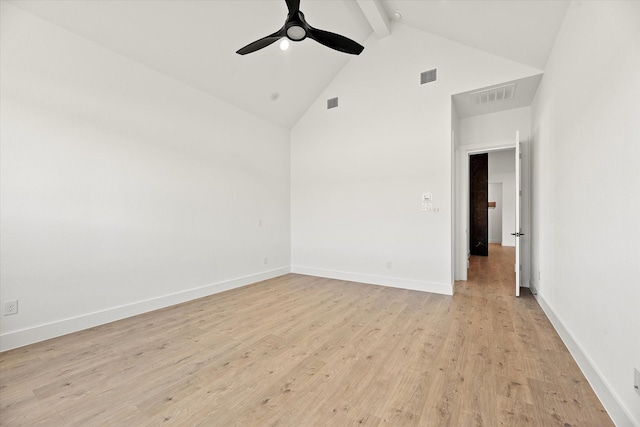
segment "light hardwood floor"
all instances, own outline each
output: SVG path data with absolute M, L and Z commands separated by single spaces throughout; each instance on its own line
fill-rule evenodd
M 489 258 L 472 257 L 469 281 L 457 283 L 454 297 L 304 276 L 293 274 L 0 354 L 0 424 L 8 426 L 103 426 L 177 425 L 182 426 L 346 426 L 350 425 L 431 426 L 607 426 L 613 424 L 533 297 L 524 289 L 520 298 L 513 297 L 513 249 L 492 245 Z

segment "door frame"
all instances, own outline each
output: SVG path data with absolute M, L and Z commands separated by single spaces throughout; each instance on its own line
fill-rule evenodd
M 455 177 L 454 196 L 455 206 L 454 231 L 453 235 L 454 239 L 453 245 L 454 249 L 454 280 L 467 280 L 467 272 L 469 256 L 469 173 L 469 157 L 473 154 L 486 153 L 514 148 L 515 150 L 516 145 L 513 139 L 459 146 L 455 150 Z

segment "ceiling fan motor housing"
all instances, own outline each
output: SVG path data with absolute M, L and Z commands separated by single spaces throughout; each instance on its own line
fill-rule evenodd
M 290 16 L 287 20 L 285 25 L 286 31 L 286 35 L 290 40 L 295 41 L 302 41 L 307 37 L 308 29 L 303 16 L 302 12 L 298 12 L 295 16 Z

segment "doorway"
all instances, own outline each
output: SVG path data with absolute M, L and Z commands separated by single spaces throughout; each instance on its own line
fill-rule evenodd
M 469 228 L 470 232 L 469 251 L 471 255 L 488 255 L 474 250 L 474 246 L 488 248 L 489 243 L 497 243 L 506 247 L 516 247 L 516 238 L 513 234 L 516 230 L 516 223 L 515 219 L 517 207 L 516 156 L 514 147 L 488 150 L 483 153 L 470 153 L 469 158 Z M 480 243 L 480 237 L 474 237 L 479 234 L 483 239 Z M 477 171 L 483 167 L 485 171 Z M 483 228 L 478 232 L 477 227 Z M 477 163 L 482 160 L 486 163 Z
M 472 155 L 485 154 L 489 156 L 489 169 L 488 184 L 499 184 L 502 188 L 502 199 L 489 200 L 485 205 L 489 211 L 489 202 L 495 202 L 495 209 L 502 211 L 502 231 L 500 239 L 493 239 L 498 246 L 506 249 L 502 253 L 514 251 L 516 243 L 516 238 L 512 233 L 516 232 L 516 205 L 519 198 L 521 203 L 522 211 L 520 216 L 522 220 L 519 229 L 523 237 L 519 237 L 520 251 L 520 258 L 510 264 L 509 271 L 504 273 L 511 275 L 517 271 L 515 264 L 522 266 L 519 276 L 512 282 L 518 294 L 520 286 L 528 287 L 529 281 L 528 248 L 529 240 L 526 231 L 529 227 L 528 178 L 528 140 L 516 144 L 517 136 L 510 141 L 498 142 L 492 144 L 457 147 L 455 158 L 456 205 L 454 218 L 456 231 L 455 250 L 455 268 L 456 280 L 467 280 L 471 256 L 469 235 L 471 219 L 470 194 L 470 160 Z M 523 160 L 517 163 L 521 166 L 519 173 L 522 178 L 522 197 L 516 196 L 516 158 L 521 158 L 515 147 L 521 148 Z M 492 242 L 488 242 L 488 257 L 491 257 Z

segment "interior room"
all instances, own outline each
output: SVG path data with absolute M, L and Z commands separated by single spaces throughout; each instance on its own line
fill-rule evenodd
M 640 1 L 571 1 L 251 0 L 142 0 L 118 1 L 0 0 L 0 425 L 334 425 L 597 425 L 640 426 L 640 235 L 640 142 Z M 486 221 L 489 257 L 470 257 L 470 156 L 488 154 Z

